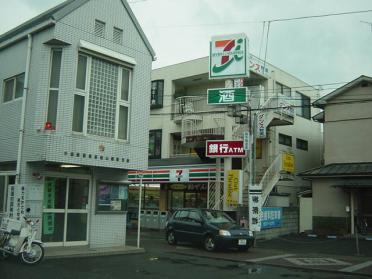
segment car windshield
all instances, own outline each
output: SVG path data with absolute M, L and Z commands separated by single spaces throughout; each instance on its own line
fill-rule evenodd
M 203 212 L 207 220 L 212 223 L 216 223 L 220 224 L 225 223 L 234 223 L 234 222 L 228 215 L 223 212 L 219 211 L 208 211 L 208 210 Z

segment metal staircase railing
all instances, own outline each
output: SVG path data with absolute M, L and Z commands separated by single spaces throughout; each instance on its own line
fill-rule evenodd
M 280 178 L 280 172 L 282 169 L 282 155 L 280 152 L 280 154 L 276 156 L 276 157 L 270 166 L 266 171 L 261 180 L 259 184 L 262 190 L 262 200 L 263 204 L 264 204 L 267 198 L 274 187 L 279 180 Z

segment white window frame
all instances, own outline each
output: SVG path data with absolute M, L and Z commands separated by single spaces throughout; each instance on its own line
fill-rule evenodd
M 60 51 L 61 53 L 61 64 L 59 80 L 59 87 L 60 87 L 61 78 L 61 74 L 63 57 L 63 49 L 59 47 L 54 47 L 50 49 L 49 71 L 48 88 L 48 96 L 46 102 L 45 118 L 45 122 L 49 121 L 48 120 L 49 102 L 50 95 L 50 91 L 57 91 L 58 99 L 59 101 L 60 93 L 60 88 L 58 88 L 51 87 L 52 69 L 53 61 L 53 52 L 56 51 Z M 56 122 L 57 122 L 58 116 L 58 111 L 57 109 L 56 115 Z M 56 129 L 56 127 L 57 123 L 53 123 L 51 124 L 53 124 L 55 129 Z M 58 108 L 58 102 L 57 104 L 57 108 Z
M 25 75 L 24 71 L 23 73 L 15 75 L 15 76 L 8 78 L 3 80 L 3 93 L 1 97 L 1 103 L 4 104 L 13 102 L 18 100 L 22 100 L 24 96 L 23 95 L 24 92 L 22 92 L 22 97 L 15 98 L 16 88 L 16 84 L 17 78 L 23 75 L 25 76 Z M 5 86 L 6 82 L 11 81 L 9 80 L 13 80 L 14 82 L 12 93 L 12 99 L 8 101 L 6 101 L 4 100 L 5 96 Z M 24 85 L 23 86 L 24 88 Z M 22 89 L 23 91 L 23 88 Z
M 4 176 L 5 178 L 4 198 L 3 203 L 3 208 L 0 208 L 0 215 L 3 214 L 5 214 L 7 211 L 7 198 L 9 182 L 9 176 L 16 176 L 16 173 L 14 172 L 0 172 L 0 176 Z
M 115 124 L 116 122 L 115 133 L 115 139 L 119 141 L 126 142 L 128 142 L 130 128 L 129 130 L 130 107 L 132 80 L 132 69 L 127 68 L 122 66 L 118 66 L 120 67 L 119 76 L 119 81 L 117 95 L 116 115 Z M 127 124 L 127 138 L 125 139 L 121 139 L 118 137 L 119 131 L 119 124 L 120 106 L 122 106 L 127 107 L 128 111 Z M 123 100 L 121 99 L 122 79 L 123 71 L 126 70 L 129 72 L 128 97 L 128 101 Z
M 102 136 L 92 135 L 87 132 L 87 125 L 89 105 L 89 98 L 90 76 L 92 64 L 92 58 L 95 57 L 102 59 L 111 63 L 113 63 L 119 67 L 118 76 L 117 100 L 115 116 L 115 127 L 114 138 L 107 138 L 122 142 L 129 142 L 130 123 L 131 107 L 132 80 L 133 68 L 127 66 L 117 62 L 113 62 L 112 60 L 103 58 L 100 56 L 95 56 L 89 53 L 85 53 L 84 51 L 79 51 L 78 54 L 86 57 L 87 61 L 85 90 L 79 89 L 76 86 L 77 78 L 78 62 L 76 65 L 76 69 L 74 81 L 75 82 L 74 86 L 75 90 L 74 95 L 84 96 L 85 100 L 84 106 L 83 127 L 83 132 L 73 131 L 71 126 L 72 133 L 75 134 L 91 137 L 100 137 Z M 128 108 L 127 129 L 127 139 L 118 139 L 119 129 L 119 120 L 120 106 L 124 106 Z M 128 99 L 128 101 L 121 100 L 122 76 L 123 70 L 129 71 Z

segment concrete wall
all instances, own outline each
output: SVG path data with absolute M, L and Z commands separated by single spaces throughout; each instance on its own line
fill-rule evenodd
M 342 180 L 332 179 L 317 179 L 312 182 L 313 200 L 313 229 L 316 233 L 323 234 L 343 234 L 347 232 L 349 228 L 348 222 L 350 218 L 349 213 L 346 212 L 346 206 L 350 206 L 350 198 L 348 193 L 341 189 L 332 186 L 342 184 Z
M 14 161 L 17 156 L 20 119 L 22 103 L 22 98 L 20 98 L 4 103 L 4 85 L 3 81 L 11 77 L 24 73 L 25 71 L 27 48 L 27 40 L 23 40 L 10 48 L 4 49 L 0 51 L 0 125 L 0 161 Z
M 372 118 L 371 101 L 365 102 L 354 102 L 363 99 L 371 99 L 372 95 L 372 85 L 368 87 L 356 87 L 332 100 L 330 105 L 325 106 L 325 122 L 324 127 L 325 149 L 325 163 L 328 164 L 332 163 L 371 162 L 372 154 L 372 148 L 365 148 L 369 146 L 372 138 L 372 129 L 367 127 L 372 127 Z

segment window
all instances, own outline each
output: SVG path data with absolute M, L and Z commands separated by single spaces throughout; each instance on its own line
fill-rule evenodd
M 97 188 L 97 199 L 96 212 L 123 212 L 127 210 L 128 198 L 128 186 L 126 185 L 107 183 L 99 182 Z
M 129 117 L 130 101 L 131 77 L 131 70 L 122 66 L 99 58 L 88 56 L 84 54 L 79 54 L 77 67 L 76 90 L 74 98 L 73 117 L 72 130 L 75 132 L 123 140 L 128 140 Z
M 9 185 L 15 184 L 15 176 L 6 176 L 8 175 L 2 176 L 0 174 L 0 213 L 5 212 L 6 212 L 7 193 L 8 184 Z
M 311 106 L 310 97 L 306 96 L 305 95 L 298 92 L 296 92 L 296 115 L 300 116 L 304 118 L 309 119 L 311 118 Z
M 178 220 L 179 221 L 186 221 L 188 217 L 189 212 L 188 211 L 180 210 L 182 211 L 178 211 L 175 215 L 174 219 Z
M 21 98 L 23 95 L 24 84 L 25 74 L 23 73 L 21 74 L 16 76 L 8 79 L 4 81 L 3 92 L 3 103 L 8 102 L 18 98 Z
M 189 214 L 189 218 L 191 222 L 197 222 L 197 223 L 202 221 L 201 217 L 199 213 L 195 211 L 190 211 Z
M 105 22 L 99 21 L 100 20 L 95 20 L 95 35 L 98 37 L 105 38 L 105 26 L 106 26 Z
M 149 159 L 160 159 L 161 157 L 161 153 L 162 135 L 162 130 L 150 130 L 149 135 Z
M 56 126 L 57 117 L 58 103 L 58 98 L 60 78 L 61 65 L 62 51 L 61 49 L 52 49 L 51 58 L 50 76 L 49 87 L 48 109 L 47 110 L 47 122 L 52 124 L 54 130 Z
M 121 45 L 123 42 L 123 30 L 122 30 L 118 28 L 114 27 L 113 30 L 113 41 L 116 43 Z
M 280 134 L 279 132 L 279 144 L 281 144 L 286 145 L 291 147 L 292 145 L 292 137 L 284 134 Z
M 291 97 L 291 88 L 288 87 L 284 85 L 277 82 L 276 83 L 276 93 L 281 94 L 288 97 Z
M 308 149 L 308 141 L 297 138 L 296 141 L 296 145 L 297 149 L 299 149 L 307 151 Z
M 164 84 L 164 80 L 157 80 L 151 82 L 151 109 L 156 108 L 162 108 L 163 106 L 163 100 Z

